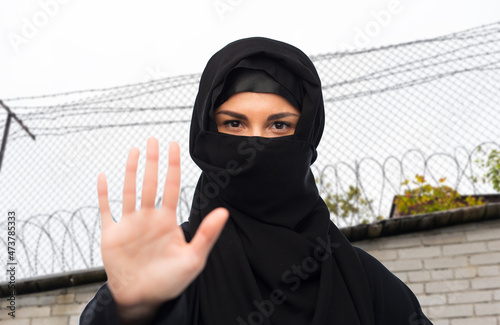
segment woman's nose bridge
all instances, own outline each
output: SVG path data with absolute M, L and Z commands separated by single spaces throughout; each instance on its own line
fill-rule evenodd
M 255 125 L 250 130 L 250 136 L 260 136 L 260 137 L 264 136 L 264 133 L 261 126 Z

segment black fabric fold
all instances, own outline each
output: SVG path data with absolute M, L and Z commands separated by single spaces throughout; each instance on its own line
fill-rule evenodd
M 302 90 L 299 83 L 293 83 L 290 90 L 282 85 L 263 70 L 241 67 L 237 67 L 230 71 L 225 78 L 222 91 L 214 103 L 214 107 L 217 107 L 227 100 L 235 93 L 244 92 L 273 93 L 281 96 L 288 100 L 293 106 L 300 110 L 302 101 Z M 292 77 L 286 81 L 295 81 Z

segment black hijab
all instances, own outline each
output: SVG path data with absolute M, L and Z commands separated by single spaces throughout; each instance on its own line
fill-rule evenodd
M 193 113 L 190 135 L 190 154 L 202 171 L 196 190 L 189 221 L 190 233 L 195 233 L 204 217 L 214 208 L 222 206 L 229 210 L 230 217 L 199 278 L 200 318 L 204 324 L 373 324 L 373 314 L 367 280 L 357 255 L 352 246 L 330 220 L 328 209 L 319 195 L 310 167 L 316 158 L 316 148 L 320 140 L 324 125 L 324 110 L 320 80 L 313 64 L 303 52 L 288 44 L 265 38 L 248 38 L 231 43 L 215 54 L 209 61 L 202 75 Z M 218 133 L 213 116 L 219 96 L 223 96 L 232 71 L 239 68 L 264 71 L 297 100 L 301 113 L 294 135 L 276 138 L 248 137 Z

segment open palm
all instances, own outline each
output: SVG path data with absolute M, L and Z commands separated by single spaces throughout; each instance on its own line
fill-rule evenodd
M 147 154 L 140 210 L 136 210 L 136 177 L 139 154 L 138 148 L 131 148 L 127 161 L 123 194 L 123 211 L 122 218 L 117 224 L 112 220 L 109 207 L 106 178 L 103 173 L 98 176 L 98 192 L 102 226 L 101 249 L 104 266 L 107 274 L 109 287 L 118 306 L 131 307 L 141 305 L 158 306 L 163 302 L 177 297 L 194 279 L 203 269 L 210 251 L 218 237 L 228 217 L 228 211 L 222 208 L 214 209 L 204 220 L 190 243 L 186 242 L 182 229 L 177 225 L 176 211 L 180 186 L 180 153 L 178 144 L 174 142 L 170 144 L 168 169 L 165 185 L 162 206 L 159 210 L 155 208 L 158 173 L 158 159 L 159 155 L 158 142 L 155 138 L 148 138 Z

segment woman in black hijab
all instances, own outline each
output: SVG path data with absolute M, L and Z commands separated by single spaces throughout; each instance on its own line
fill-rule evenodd
M 248 38 L 231 43 L 214 55 L 203 72 L 193 112 L 190 135 L 190 155 L 202 171 L 195 193 L 189 221 L 181 226 L 188 242 L 194 235 L 204 231 L 202 222 L 211 211 L 223 206 L 230 215 L 199 276 L 184 285 L 183 290 L 154 310 L 152 324 L 315 324 L 429 324 L 412 292 L 380 263 L 361 249 L 354 248 L 331 221 L 329 211 L 319 195 L 310 167 L 317 157 L 316 149 L 324 128 L 324 111 L 320 80 L 313 64 L 303 52 L 288 44 L 264 38 Z M 123 318 L 123 308 L 114 303 L 117 293 L 104 285 L 82 314 L 81 320 L 83 324 L 117 323 L 117 313 Z M 252 109 L 248 104 L 241 112 L 239 104 L 257 93 L 280 100 L 289 110 L 260 117 L 264 127 L 255 126 Z M 257 98 L 251 103 L 258 109 L 262 105 Z M 110 275 L 103 250 L 103 258 L 109 280 Z M 101 308 L 106 296 L 109 303 Z

